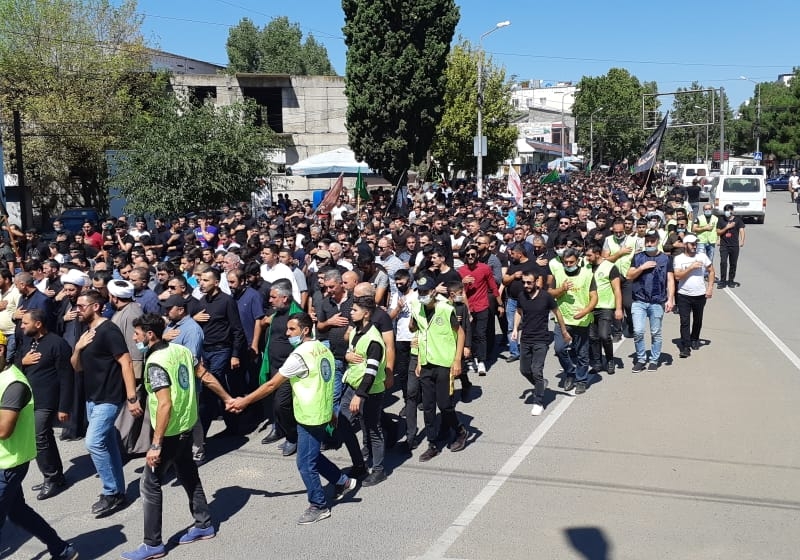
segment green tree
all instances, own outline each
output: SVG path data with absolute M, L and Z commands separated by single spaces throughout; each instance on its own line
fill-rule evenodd
M 653 132 L 642 127 L 642 102 L 644 94 L 657 93 L 656 83 L 652 82 L 642 83 L 625 69 L 611 68 L 605 76 L 591 77 L 584 76 L 579 82 L 573 109 L 578 128 L 577 132 L 578 144 L 587 154 L 590 150 L 590 117 L 594 112 L 594 145 L 595 163 L 618 161 L 626 157 L 631 161 L 638 157 L 646 139 Z M 658 125 L 658 105 L 655 97 L 648 97 L 646 112 L 651 121 L 650 125 L 654 127 Z
M 105 0 L 0 0 L 0 108 L 8 154 L 15 153 L 8 127 L 11 110 L 19 110 L 23 123 L 23 148 L 26 183 L 32 189 L 33 206 L 45 208 L 44 213 L 57 213 L 57 206 L 92 206 L 102 210 L 107 207 L 105 150 L 112 146 L 130 120 L 140 109 L 159 83 L 149 71 L 149 57 L 140 32 L 141 19 L 132 0 L 116 6 Z
M 238 25 L 230 29 L 226 45 L 229 61 L 228 72 L 284 73 L 294 75 L 336 75 L 329 59 L 326 48 L 310 34 L 303 42 L 303 34 L 298 24 L 290 22 L 286 16 L 280 16 L 273 19 L 260 30 L 251 19 L 243 18 Z
M 350 146 L 356 154 L 395 185 L 410 168 L 422 162 L 426 157 L 444 109 L 445 71 L 450 45 L 459 17 L 459 11 L 454 0 L 342 0 L 345 17 L 344 36 L 348 48 L 345 90 L 348 102 L 346 123 Z
M 150 112 L 141 114 L 133 122 L 123 145 L 124 149 L 117 161 L 118 169 L 111 182 L 127 202 L 127 210 L 136 213 L 150 213 L 173 215 L 186 210 L 187 204 L 196 209 L 214 208 L 231 201 L 248 200 L 257 186 L 254 179 L 270 172 L 265 150 L 277 146 L 277 139 L 268 129 L 255 126 L 256 108 L 253 103 L 241 103 L 220 107 L 209 104 L 195 105 L 174 97 L 167 97 L 157 102 Z
M 462 41 L 452 49 L 448 59 L 446 74 L 447 83 L 444 99 L 445 108 L 437 131 L 432 150 L 433 156 L 444 165 L 453 164 L 455 170 L 475 170 L 476 160 L 473 154 L 473 140 L 477 130 L 477 77 L 479 57 L 485 54 L 475 49 L 466 41 Z M 492 173 L 505 160 L 512 157 L 518 130 L 510 123 L 514 110 L 510 102 L 511 84 L 506 80 L 504 69 L 496 67 L 489 58 L 483 62 L 483 110 L 484 132 L 487 137 L 487 156 L 483 157 L 485 169 Z

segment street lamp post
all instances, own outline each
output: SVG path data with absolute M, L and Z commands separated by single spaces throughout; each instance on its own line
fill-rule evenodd
M 760 132 L 761 110 L 761 83 L 743 76 L 740 76 L 740 79 L 752 82 L 757 85 L 757 105 L 756 128 L 756 152 L 760 152 Z
M 477 190 L 479 199 L 483 198 L 483 164 L 482 160 L 483 156 L 483 117 L 482 113 L 483 97 L 483 86 L 482 82 L 483 62 L 483 54 L 482 42 L 485 37 L 499 29 L 510 25 L 510 21 L 506 20 L 498 23 L 490 30 L 481 35 L 479 41 L 477 88 L 477 141 L 475 142 L 477 163 L 476 167 L 477 179 Z
M 703 110 L 706 112 L 705 123 L 705 134 L 706 138 L 705 155 L 703 162 L 708 166 L 708 160 L 709 138 L 709 111 L 708 107 L 703 107 L 696 105 L 693 108 Z
M 590 153 L 589 172 L 593 171 L 593 118 L 596 113 L 602 111 L 604 107 L 599 107 L 592 112 L 590 116 Z

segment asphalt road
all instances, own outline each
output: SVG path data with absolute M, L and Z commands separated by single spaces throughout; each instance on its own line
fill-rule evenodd
M 550 355 L 546 370 L 550 385 L 545 415 L 530 417 L 526 384 L 515 364 L 495 363 L 487 377 L 475 378 L 477 395 L 473 402 L 457 406 L 472 432 L 470 445 L 461 453 L 444 452 L 427 464 L 388 453 L 389 480 L 374 488 L 361 488 L 333 509 L 331 518 L 307 527 L 295 523 L 307 502 L 294 460 L 281 457 L 276 445 L 260 445 L 261 433 L 239 441 L 213 439 L 209 449 L 218 455 L 200 470 L 219 532 L 216 539 L 169 550 L 171 559 L 268 558 L 492 559 L 569 558 L 592 560 L 663 558 L 700 559 L 793 559 L 798 557 L 800 506 L 800 450 L 793 430 L 800 420 L 800 358 L 800 333 L 795 325 L 797 254 L 800 241 L 798 218 L 786 192 L 769 193 L 769 213 L 765 225 L 749 224 L 735 290 L 716 291 L 707 307 L 702 349 L 681 360 L 674 342 L 678 334 L 677 315 L 665 320 L 664 365 L 656 372 L 631 375 L 632 340 L 623 341 L 617 353 L 625 363 L 614 376 L 597 377 L 585 396 L 571 397 L 557 389 L 558 362 Z M 60 534 L 77 545 L 83 558 L 114 558 L 142 542 L 142 514 L 137 482 L 143 461 L 137 458 L 125 466 L 130 506 L 106 519 L 96 520 L 88 512 L 101 488 L 81 442 L 61 444 L 71 488 L 51 500 L 37 503 L 28 487 L 40 479 L 33 464 L 26 483 L 26 497 Z M 188 504 L 181 488 L 165 487 L 164 537 L 176 536 L 190 524 Z M 0 557 L 47 558 L 43 546 L 8 523 L 3 530 Z M 328 455 L 341 466 L 347 466 L 346 454 L 337 451 Z

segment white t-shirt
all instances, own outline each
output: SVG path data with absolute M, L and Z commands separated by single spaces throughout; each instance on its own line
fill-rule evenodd
M 707 256 L 703 253 L 697 253 L 691 257 L 685 254 L 675 255 L 673 262 L 673 267 L 675 271 L 688 269 L 694 262 L 701 262 L 702 267 L 691 271 L 691 273 L 681 279 L 678 284 L 678 293 L 688 296 L 700 296 L 706 294 L 706 286 L 704 280 L 704 272 L 711 262 Z
M 414 335 L 409 329 L 411 317 L 410 302 L 419 298 L 416 290 L 410 289 L 405 295 L 405 305 L 395 318 L 396 326 L 396 341 L 411 341 Z M 395 290 L 390 299 L 388 309 L 394 309 L 397 305 L 399 298 L 401 294 Z

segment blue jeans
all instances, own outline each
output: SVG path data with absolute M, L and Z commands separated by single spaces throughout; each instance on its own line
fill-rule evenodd
M 517 308 L 517 299 L 508 298 L 506 304 L 505 316 L 509 322 L 510 327 L 508 336 L 509 352 L 510 356 L 517 357 L 520 355 L 520 347 L 518 342 L 511 339 L 511 328 L 513 328 L 513 323 Z
M 311 505 L 320 508 L 327 508 L 327 502 L 321 482 L 320 475 L 333 484 L 337 484 L 343 472 L 326 457 L 321 452 L 320 446 L 327 436 L 325 426 L 306 426 L 298 424 L 298 443 L 296 463 L 307 492 L 308 500 Z
M 29 462 L 12 468 L 0 470 L 0 530 L 7 518 L 13 523 L 45 543 L 51 556 L 56 557 L 62 553 L 68 544 L 59 537 L 53 528 L 37 513 L 26 503 L 23 493 L 22 484 L 29 467 Z
M 88 400 L 86 404 L 88 423 L 85 444 L 103 486 L 102 495 L 125 494 L 125 485 L 121 452 L 119 446 L 118 438 L 114 423 L 123 405 L 119 403 L 95 403 Z
M 572 377 L 577 382 L 585 382 L 588 380 L 589 366 L 589 353 L 590 343 L 588 326 L 579 326 L 567 325 L 567 330 L 572 338 L 571 344 L 567 345 L 563 338 L 560 328 L 556 327 L 554 330 L 554 350 L 566 377 Z
M 647 357 L 645 341 L 645 321 L 649 320 L 651 339 L 651 351 L 650 353 L 651 363 L 658 364 L 660 357 L 662 346 L 662 322 L 665 310 L 664 304 L 658 303 L 647 303 L 639 301 L 634 301 L 632 305 L 632 313 L 634 333 L 634 340 L 636 355 L 636 361 L 640 363 L 647 363 Z
M 715 243 L 698 243 L 697 251 L 706 255 L 713 264 L 715 253 Z M 708 279 L 708 272 L 706 269 L 704 272 L 704 277 Z

